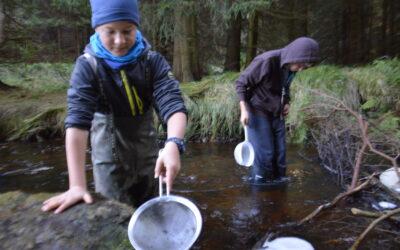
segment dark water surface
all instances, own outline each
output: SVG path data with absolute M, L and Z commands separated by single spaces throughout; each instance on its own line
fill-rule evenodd
M 350 215 L 349 209 L 344 206 L 333 209 L 321 215 L 312 223 L 299 228 L 291 224 L 301 219 L 318 206 L 333 199 L 341 190 L 319 166 L 299 156 L 299 148 L 291 146 L 288 150 L 288 175 L 292 178 L 288 185 L 261 189 L 249 186 L 243 182 L 248 170 L 235 164 L 233 157 L 234 144 L 189 144 L 187 152 L 183 158 L 182 170 L 177 179 L 172 193 L 186 197 L 194 201 L 201 211 L 204 222 L 202 232 L 193 249 L 249 249 L 267 233 L 277 236 L 296 236 L 304 238 L 311 242 L 316 249 L 347 249 L 368 224 L 363 218 L 357 218 Z M 26 192 L 60 192 L 66 190 L 68 186 L 68 179 L 63 142 L 57 141 L 51 143 L 14 143 L 0 144 L 0 193 L 15 190 L 22 190 Z M 397 240 L 400 234 L 396 235 L 384 228 L 379 229 L 371 233 L 368 238 L 360 249 L 400 249 Z M 87 164 L 88 184 L 93 188 L 91 165 Z M 357 207 L 356 203 L 351 205 Z

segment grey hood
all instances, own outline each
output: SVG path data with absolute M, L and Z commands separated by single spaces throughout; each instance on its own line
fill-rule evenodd
M 289 63 L 315 63 L 320 60 L 319 55 L 319 45 L 314 39 L 306 37 L 300 37 L 290 43 L 281 50 L 281 67 Z

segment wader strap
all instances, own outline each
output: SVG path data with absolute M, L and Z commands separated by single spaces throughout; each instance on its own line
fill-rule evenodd
M 96 61 L 95 57 L 92 56 L 88 53 L 84 53 L 84 55 L 82 55 L 86 58 L 90 65 L 97 78 L 97 59 Z
M 153 82 L 151 78 L 150 71 L 150 67 L 149 63 L 150 59 L 150 52 L 147 52 L 145 66 L 145 78 L 146 82 L 150 82 L 152 87 L 151 89 L 153 93 Z
M 98 88 L 100 91 L 101 98 L 103 99 L 104 105 L 108 107 L 110 112 L 113 114 L 112 106 L 109 103 L 105 94 L 103 83 L 102 79 L 99 77 L 98 68 L 98 63 L 96 58 L 88 53 L 84 53 L 84 56 L 87 60 L 94 73 L 95 77 L 95 81 L 97 84 Z M 112 151 L 114 158 L 118 160 L 119 158 L 117 151 L 117 150 L 115 138 L 114 135 L 111 140 L 112 147 Z M 112 124 L 114 124 L 114 119 L 113 115 L 110 115 L 111 123 Z
M 102 79 L 100 79 L 98 71 L 98 63 L 96 58 L 88 53 L 84 53 L 83 55 L 87 60 L 94 73 L 96 82 L 99 90 L 100 90 L 100 94 L 102 98 L 104 103 L 110 110 L 112 113 L 112 107 L 107 100 L 102 82 Z

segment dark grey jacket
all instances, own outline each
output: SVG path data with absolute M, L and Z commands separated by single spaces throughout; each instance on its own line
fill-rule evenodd
M 287 66 L 290 63 L 316 63 L 319 59 L 319 47 L 317 42 L 310 38 L 302 37 L 295 40 L 283 48 L 266 52 L 256 57 L 240 76 L 236 83 L 236 91 L 240 101 L 246 101 L 249 105 L 251 111 L 267 115 L 272 113 L 276 115 L 280 113 L 282 108 L 281 101 L 282 95 L 284 95 L 284 103 L 288 103 L 290 99 L 289 90 L 291 78 Z
M 96 76 L 85 56 L 80 56 L 77 60 L 71 77 L 70 84 L 67 95 L 67 101 L 68 105 L 67 116 L 65 120 L 65 127 L 76 127 L 89 130 L 94 112 L 101 112 L 106 113 L 110 112 L 109 107 L 110 105 L 114 116 L 121 117 L 127 117 L 132 116 L 132 113 L 127 94 L 122 83 L 121 74 L 120 70 L 114 70 L 109 67 L 103 59 L 97 58 L 98 66 L 98 72 Z M 154 102 L 155 107 L 163 121 L 166 122 L 171 115 L 177 112 L 187 112 L 182 97 L 179 87 L 179 83 L 173 76 L 171 72 L 171 68 L 165 59 L 159 54 L 150 50 L 148 43 L 141 57 L 136 62 L 127 65 L 122 68 L 126 74 L 129 84 L 135 88 L 139 97 L 143 101 L 144 110 L 148 110 Z M 146 82 L 145 76 L 146 60 L 147 53 L 150 53 L 149 60 L 150 77 L 152 82 Z M 107 105 L 100 94 L 98 78 L 102 78 Z M 84 51 L 95 56 L 89 44 Z

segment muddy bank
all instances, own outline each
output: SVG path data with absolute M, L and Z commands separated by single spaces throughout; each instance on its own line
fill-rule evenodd
M 65 92 L 55 93 L 35 93 L 19 88 L 14 88 L 6 90 L 0 90 L 0 141 L 14 140 L 29 141 L 42 141 L 48 139 L 58 138 L 62 137 L 63 131 L 63 121 L 65 117 L 66 103 L 66 97 Z
M 51 213 L 44 213 L 40 210 L 42 201 L 54 194 L 44 193 L 30 194 L 19 191 L 0 193 L 0 240 L 2 249 L 130 249 L 131 247 L 127 234 L 127 228 L 133 209 L 123 204 L 113 201 L 105 200 L 96 196 L 96 201 L 91 205 L 79 204 L 59 215 L 55 215 Z

